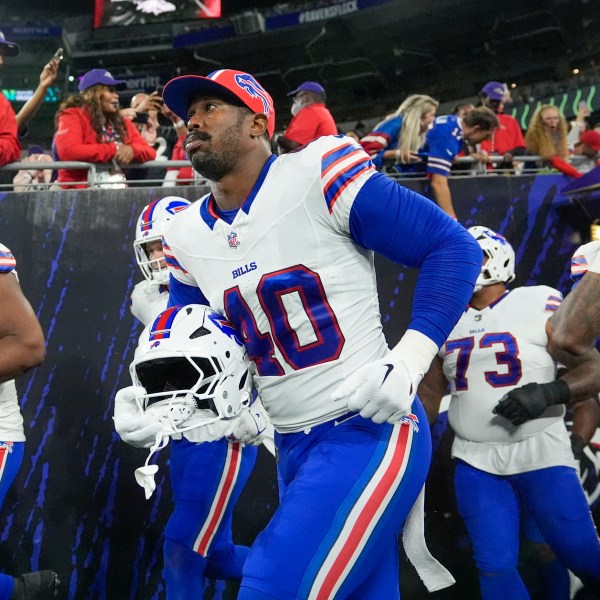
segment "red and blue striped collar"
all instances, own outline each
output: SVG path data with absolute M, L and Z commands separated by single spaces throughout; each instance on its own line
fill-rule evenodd
M 204 222 L 213 230 L 217 220 L 221 219 L 230 224 L 235 217 L 238 211 L 221 211 L 218 207 L 215 201 L 212 192 L 202 202 L 200 206 L 200 215 Z M 242 204 L 239 210 L 249 214 L 252 205 L 264 181 L 271 166 L 278 156 L 272 154 L 263 167 L 259 175 L 250 192 Z

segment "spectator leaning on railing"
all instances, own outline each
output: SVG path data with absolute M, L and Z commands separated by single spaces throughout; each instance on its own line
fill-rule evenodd
M 583 174 L 567 162 L 568 154 L 568 126 L 564 117 L 556 106 L 543 104 L 536 111 L 531 120 L 525 137 L 529 154 L 538 155 L 542 158 L 542 164 L 551 166 L 565 174 L 577 178 Z
M 119 111 L 119 96 L 117 90 L 124 87 L 124 82 L 113 78 L 109 72 L 103 69 L 94 69 L 84 74 L 80 80 L 78 88 L 80 93 L 70 96 L 62 103 L 57 114 L 57 129 L 54 139 L 54 149 L 58 159 L 62 161 L 82 161 L 96 163 L 105 163 L 112 161 L 114 171 L 120 172 L 120 167 L 135 162 L 139 163 L 155 159 L 156 150 L 149 146 L 130 120 L 122 118 Z M 63 188 L 85 188 L 86 171 L 75 169 L 59 169 L 57 181 Z
M 397 171 L 407 171 L 414 170 L 414 164 L 421 161 L 418 153 L 425 143 L 426 134 L 435 119 L 436 109 L 439 103 L 428 95 L 411 95 L 404 100 L 395 112 L 389 115 L 381 122 L 375 126 L 374 130 L 360 140 L 361 145 L 370 156 L 375 166 L 379 169 L 383 167 L 385 162 L 394 163 Z

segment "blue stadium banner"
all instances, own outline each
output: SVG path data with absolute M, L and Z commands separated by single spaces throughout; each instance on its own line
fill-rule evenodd
M 169 21 L 184 21 L 196 19 L 221 18 L 221 0 L 95 0 L 94 27 L 146 24 Z

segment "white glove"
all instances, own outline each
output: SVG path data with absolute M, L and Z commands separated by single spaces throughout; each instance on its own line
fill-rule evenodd
M 150 448 L 155 443 L 157 435 L 163 428 L 160 422 L 155 418 L 142 412 L 139 408 L 136 402 L 136 397 L 146 394 L 145 388 L 137 386 L 129 386 L 118 391 L 115 398 L 114 414 L 113 418 L 116 431 L 124 442 L 136 447 Z
M 236 425 L 232 435 L 230 436 L 236 440 L 245 444 L 256 445 L 260 445 L 263 441 L 270 423 L 266 412 L 260 400 L 257 398 L 235 421 Z
M 213 442 L 230 435 L 234 430 L 237 419 L 231 420 L 219 420 L 207 424 L 203 424 L 207 418 L 213 418 L 217 415 L 212 411 L 207 409 L 200 409 L 195 411 L 191 418 L 186 422 L 186 426 L 193 426 L 196 420 L 200 423 L 191 429 L 183 432 L 183 436 L 189 441 L 195 443 Z
M 363 418 L 370 418 L 376 423 L 397 423 L 403 417 L 409 414 L 420 382 L 438 350 L 437 345 L 425 335 L 415 330 L 408 330 L 394 349 L 385 357 L 362 367 L 344 381 L 332 394 L 332 401 L 346 401 L 350 412 L 359 412 Z

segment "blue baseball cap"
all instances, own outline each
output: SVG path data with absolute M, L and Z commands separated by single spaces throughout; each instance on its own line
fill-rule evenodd
M 505 92 L 505 87 L 503 83 L 498 82 L 494 81 L 489 81 L 491 82 L 486 83 L 481 90 L 481 93 L 486 95 L 490 100 L 497 101 L 503 101 Z
M 80 79 L 78 85 L 79 92 L 82 92 L 95 85 L 103 85 L 113 87 L 120 90 L 124 89 L 127 83 L 123 80 L 116 80 L 108 70 L 104 69 L 92 69 L 84 74 Z
M 0 44 L 3 48 L 4 54 L 6 56 L 15 56 L 19 54 L 20 49 L 18 45 L 14 43 L 7 40 L 6 39 L 3 32 L 0 30 Z
M 288 93 L 287 96 L 293 96 L 302 91 L 306 91 L 313 92 L 321 94 L 326 94 L 324 87 L 320 84 L 316 82 L 312 81 L 306 81 L 301 84 L 293 91 Z

